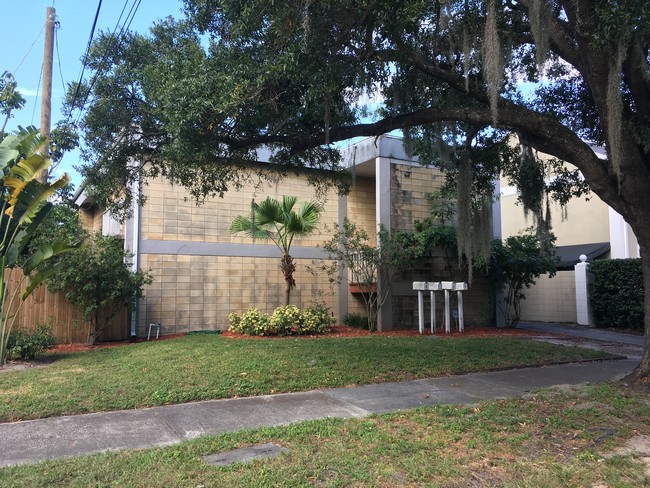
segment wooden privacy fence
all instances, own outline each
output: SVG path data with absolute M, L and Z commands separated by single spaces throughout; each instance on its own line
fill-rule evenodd
M 14 327 L 32 328 L 37 324 L 49 323 L 52 327 L 57 343 L 87 343 L 89 328 L 89 324 L 83 320 L 81 312 L 66 300 L 64 292 L 51 293 L 44 283 L 32 293 L 24 302 L 17 315 Z M 127 324 L 127 313 L 126 308 L 123 313 L 117 315 L 97 340 L 102 341 L 127 340 L 130 336 L 130 331 Z M 16 287 L 20 285 L 20 291 L 10 311 L 12 316 L 20 306 L 20 296 L 26 287 L 27 282 L 22 280 L 23 275 L 20 269 L 15 269 L 11 272 L 7 271 L 4 277 L 8 278 L 9 296 Z

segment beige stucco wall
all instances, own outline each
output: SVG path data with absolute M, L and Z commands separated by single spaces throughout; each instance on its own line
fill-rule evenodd
M 557 322 L 565 322 L 576 323 L 576 310 L 575 271 L 558 271 L 554 277 L 543 276 L 538 279 L 535 285 L 524 291 L 526 298 L 522 303 L 521 312 L 521 320 L 526 321 Z
M 560 205 L 551 200 L 551 220 L 553 231 L 557 239 L 555 245 L 560 246 L 589 243 L 604 242 L 609 242 L 609 213 L 608 206 L 593 192 L 588 195 L 588 200 L 584 197 L 571 199 L 567 205 L 565 215 Z M 501 183 L 501 200 L 502 234 L 504 238 L 514 235 L 519 235 L 526 229 L 534 225 L 533 217 L 524 215 L 523 207 L 517 203 L 517 195 L 514 188 L 508 186 L 506 180 L 502 178 Z M 566 164 L 570 169 L 574 169 L 573 165 Z

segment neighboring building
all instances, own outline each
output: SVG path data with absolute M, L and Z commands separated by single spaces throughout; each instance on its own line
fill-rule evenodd
M 588 261 L 599 259 L 635 258 L 640 256 L 637 241 L 631 229 L 624 219 L 592 192 L 587 197 L 572 198 L 564 211 L 557 202 L 551 202 L 551 215 L 552 231 L 556 237 L 556 253 L 559 257 L 558 272 L 554 278 L 541 277 L 535 286 L 525 292 L 527 297 L 522 304 L 522 320 L 557 322 L 577 322 L 576 311 L 574 265 L 578 264 L 580 255 L 586 255 Z M 518 194 L 516 188 L 511 186 L 502 177 L 500 185 L 501 228 L 503 238 L 520 234 L 534 224 L 532 216 L 525 217 L 522 206 L 517 203 Z M 595 148 L 596 153 L 603 153 L 599 149 Z M 568 164 L 568 168 L 575 168 Z
M 279 268 L 280 250 L 272 243 L 231 235 L 228 230 L 234 216 L 249 214 L 253 200 L 260 201 L 267 197 L 297 196 L 299 202 L 318 199 L 314 190 L 300 175 L 273 179 L 274 172 L 266 168 L 267 157 L 260 153 L 260 166 L 271 180 L 254 180 L 239 190 L 231 190 L 222 198 L 210 199 L 198 207 L 189 197 L 185 189 L 159 177 L 138 189 L 146 198 L 146 205 L 134 208 L 133 216 L 123 227 L 96 210 L 92 201 L 79 192 L 77 200 L 90 227 L 102 230 L 124 235 L 125 246 L 135 254 L 134 266 L 151 271 L 155 281 L 145 289 L 145 295 L 133 316 L 131 334 L 143 336 L 149 323 L 161 323 L 163 334 L 228 328 L 228 315 L 231 311 L 242 312 L 253 305 L 268 313 L 284 302 L 284 281 Z M 439 171 L 422 167 L 406 155 L 401 139 L 385 136 L 363 140 L 344 150 L 344 160 L 352 174 L 352 188 L 347 196 L 338 196 L 333 189 L 318 197 L 324 208 L 319 229 L 312 237 L 294 240 L 291 253 L 297 262 L 296 287 L 291 293 L 292 303 L 304 308 L 314 300 L 324 301 L 339 321 L 349 312 L 365 313 L 362 298 L 351 293 L 345 280 L 339 285 L 332 285 L 324 273 L 309 274 L 308 266 L 327 258 L 319 245 L 330 238 L 333 224 L 342 222 L 345 217 L 364 229 L 375 239 L 378 224 L 392 230 L 410 230 L 414 220 L 427 217 L 430 209 L 424 194 L 441 185 L 443 177 Z M 417 328 L 417 295 L 412 290 L 412 282 L 449 280 L 452 263 L 441 253 L 425 259 L 404 281 L 394 284 L 391 295 L 380 311 L 379 330 Z M 464 296 L 466 325 L 484 325 L 492 321 L 493 294 L 488 284 L 477 276 Z M 440 318 L 442 300 L 437 300 Z

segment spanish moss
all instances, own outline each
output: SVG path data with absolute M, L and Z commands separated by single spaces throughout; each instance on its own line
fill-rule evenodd
M 471 47 L 468 33 L 466 25 L 463 28 L 462 50 L 463 52 L 463 74 L 465 81 L 465 89 L 467 93 L 469 90 L 469 75 L 471 67 Z
M 528 12 L 530 23 L 531 32 L 534 40 L 537 67 L 540 73 L 547 59 L 549 45 L 547 12 L 545 0 L 530 0 Z

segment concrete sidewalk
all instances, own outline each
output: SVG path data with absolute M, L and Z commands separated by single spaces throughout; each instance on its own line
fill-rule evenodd
M 555 323 L 531 322 L 520 322 L 517 326 L 517 328 L 556 334 L 563 334 L 592 340 L 639 346 L 643 346 L 644 338 L 642 335 L 635 335 L 600 329 L 583 326 L 559 324 Z
M 538 388 L 566 384 L 603 381 L 630 373 L 639 362 L 633 360 L 611 360 L 473 374 L 344 388 L 201 402 L 142 409 L 53 418 L 21 422 L 0 424 L 0 466 L 22 464 L 112 450 L 136 449 L 170 445 L 204 435 L 225 433 L 244 429 L 279 425 L 331 417 L 361 417 L 371 414 L 435 404 L 471 404 L 483 400 L 516 397 Z

